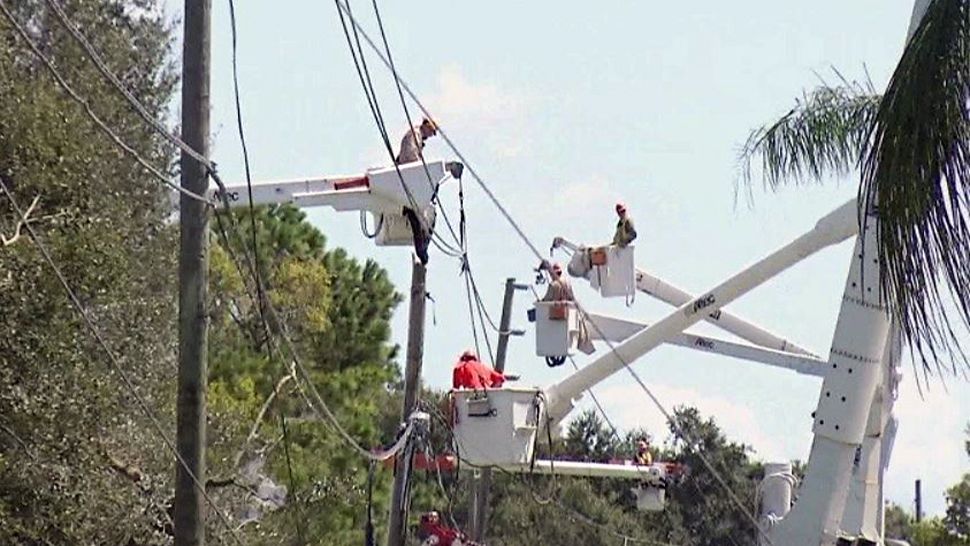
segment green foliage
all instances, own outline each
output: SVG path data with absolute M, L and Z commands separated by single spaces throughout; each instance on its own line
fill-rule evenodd
M 888 300 L 890 311 L 914 355 L 921 361 L 925 371 L 957 371 L 958 365 L 970 365 L 961 346 L 955 322 L 970 329 L 970 297 L 964 287 L 970 275 L 967 197 L 970 176 L 970 4 L 964 0 L 936 0 L 929 3 L 924 16 L 909 41 L 884 95 L 878 97 L 870 87 L 847 83 L 837 87 L 822 86 L 799 103 L 777 122 L 752 131 L 740 155 L 745 179 L 750 180 L 752 160 L 760 155 L 765 182 L 774 187 L 786 180 L 801 182 L 830 174 L 843 175 L 856 166 L 862 171 L 859 192 L 860 210 L 879 211 L 878 250 L 882 272 L 881 288 Z
M 946 493 L 946 500 L 947 504 L 946 513 L 943 519 L 944 526 L 949 534 L 970 542 L 970 473 L 963 476 L 960 482 L 948 489 Z
M 164 543 L 172 462 L 114 373 L 108 373 L 105 358 L 68 304 L 67 297 L 26 235 L 0 250 L 0 327 L 5 332 L 0 345 L 0 544 L 118 544 L 133 539 L 133 544 Z M 30 218 L 139 390 L 166 422 L 172 422 L 174 365 L 173 313 L 174 239 L 165 224 L 167 196 L 139 167 L 124 159 L 84 115 L 82 109 L 61 92 L 5 21 L 0 22 L 0 175 L 24 208 L 38 199 Z M 106 61 L 161 120 L 175 80 L 168 64 L 169 40 L 167 24 L 149 13 L 136 18 L 113 1 L 73 3 L 65 8 L 105 53 Z M 136 117 L 99 76 L 47 10 L 33 1 L 6 2 L 29 27 L 71 83 L 92 99 L 92 109 L 121 129 L 125 139 L 156 166 L 166 171 L 172 159 L 171 150 Z M 17 220 L 6 199 L 0 199 L 0 232 L 11 237 Z
M 303 213 L 289 206 L 256 209 L 254 217 L 244 210 L 233 219 L 223 218 L 236 260 L 223 245 L 213 251 L 211 278 L 214 287 L 210 344 L 210 403 L 214 414 L 227 418 L 210 445 L 210 465 L 217 475 L 235 475 L 247 487 L 269 482 L 288 489 L 285 505 L 275 510 L 260 510 L 259 521 L 244 527 L 247 538 L 258 544 L 309 540 L 321 544 L 360 544 L 366 501 L 367 466 L 305 403 L 296 377 L 287 363 L 288 350 L 278 337 L 288 335 L 315 385 L 348 431 L 363 445 L 377 445 L 390 436 L 382 428 L 391 394 L 388 389 L 398 378 L 388 321 L 400 298 L 382 269 L 372 262 L 361 265 L 340 250 L 326 250 L 324 235 L 307 223 Z M 255 220 L 259 272 L 280 323 L 270 321 L 271 342 L 253 297 L 254 286 L 249 269 L 236 266 L 252 248 L 251 220 Z M 390 477 L 378 472 L 375 490 L 378 521 L 383 521 Z M 226 494 L 224 500 L 238 505 L 238 511 L 254 510 L 253 504 Z
M 754 160 L 760 157 L 761 169 L 764 180 L 774 189 L 787 181 L 801 184 L 811 181 L 819 181 L 828 175 L 845 175 L 859 164 L 881 97 L 875 93 L 870 84 L 863 85 L 843 80 L 840 86 L 821 86 L 797 100 L 795 106 L 777 121 L 753 130 L 741 150 L 740 161 L 744 183 L 751 184 Z
M 637 512 L 629 480 L 498 476 L 492 501 L 489 545 L 512 545 L 534 543 L 613 545 L 622 543 L 622 535 L 661 544 L 710 545 L 755 543 L 756 532 L 751 522 L 732 501 L 699 459 L 698 453 L 675 441 L 670 448 L 657 450 L 656 459 L 687 464 L 690 473 L 683 482 L 668 489 L 668 505 L 662 513 Z M 754 506 L 754 491 L 761 467 L 748 458 L 749 451 L 745 446 L 729 442 L 711 419 L 703 419 L 694 408 L 680 408 L 675 413 L 679 423 L 738 496 L 750 506 Z M 646 431 L 629 431 L 621 439 L 591 412 L 586 412 L 571 422 L 565 435 L 552 450 L 562 457 L 601 461 L 632 457 L 636 439 Z
M 929 4 L 893 75 L 877 113 L 863 164 L 860 197 L 863 206 L 879 210 L 879 252 L 883 274 L 883 288 L 890 300 L 892 314 L 914 353 L 920 356 L 925 367 L 956 371 L 960 363 L 969 365 L 952 324 L 954 313 L 965 328 L 970 328 L 970 298 L 964 290 L 970 269 L 966 199 L 970 181 L 970 7 L 966 0 L 935 0 Z M 960 303 L 954 307 L 944 302 L 943 293 Z

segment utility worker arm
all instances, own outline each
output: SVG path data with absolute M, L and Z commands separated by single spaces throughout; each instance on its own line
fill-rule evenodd
M 500 372 L 494 370 L 490 370 L 489 375 L 490 382 L 492 387 L 501 387 L 506 380 L 505 375 Z

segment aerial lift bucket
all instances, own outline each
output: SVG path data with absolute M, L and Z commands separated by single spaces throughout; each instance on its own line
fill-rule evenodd
M 577 346 L 579 333 L 577 309 L 574 302 L 535 302 L 536 339 L 536 355 L 543 357 L 555 357 L 573 355 Z
M 595 249 L 591 253 L 591 269 L 588 276 L 592 287 L 600 292 L 603 297 L 632 297 L 636 291 L 636 271 L 634 259 L 634 245 L 622 248 L 612 245 Z
M 451 392 L 453 404 L 453 431 L 460 461 L 475 466 L 507 466 L 527 463 L 532 460 L 540 418 L 543 410 L 541 390 L 530 388 L 501 388 L 497 389 L 471 390 L 459 389 Z

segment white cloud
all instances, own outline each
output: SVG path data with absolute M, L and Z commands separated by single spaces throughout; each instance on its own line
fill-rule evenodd
M 544 207 L 542 210 L 554 215 L 558 218 L 587 218 L 591 211 L 603 211 L 607 214 L 611 212 L 614 205 L 622 196 L 604 176 L 594 175 L 587 180 L 568 183 L 561 187 L 554 195 L 551 207 Z
M 462 134 L 464 138 L 484 142 L 493 154 L 506 158 L 520 156 L 528 148 L 527 131 L 530 124 L 527 118 L 529 99 L 522 93 L 510 90 L 495 82 L 483 81 L 474 81 L 468 78 L 460 67 L 453 65 L 443 68 L 437 79 L 437 90 L 428 100 L 429 109 L 446 129 L 452 128 L 451 134 Z
M 759 424 L 756 414 L 745 405 L 721 396 L 709 395 L 693 389 L 657 384 L 650 384 L 651 392 L 670 410 L 679 404 L 696 407 L 705 418 L 712 417 L 730 440 L 748 444 L 756 450 L 755 457 L 768 460 L 786 460 L 790 458 L 783 443 L 767 435 Z M 598 396 L 617 427 L 624 429 L 643 427 L 652 432 L 658 440 L 666 437 L 667 426 L 664 417 L 637 385 L 618 385 L 599 389 Z

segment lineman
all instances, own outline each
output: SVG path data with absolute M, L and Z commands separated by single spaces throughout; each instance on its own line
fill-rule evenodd
M 653 464 L 653 458 L 650 449 L 650 438 L 647 436 L 643 436 L 638 439 L 637 446 L 637 450 L 635 458 L 635 463 L 640 466 L 649 466 Z
M 399 153 L 396 159 L 397 165 L 418 161 L 422 156 L 422 152 L 427 139 L 437 134 L 437 127 L 433 120 L 425 118 L 419 126 L 410 129 L 402 139 Z
M 438 512 L 432 510 L 422 515 L 420 521 L 417 536 L 422 541 L 421 546 L 478 546 L 478 544 L 469 540 L 461 531 L 449 528 L 442 523 Z
M 546 292 L 542 300 L 544 302 L 575 302 L 575 297 L 571 286 L 567 278 L 563 277 L 562 272 L 562 266 L 558 263 L 553 263 L 549 268 L 551 280 Z M 584 315 L 580 312 L 578 323 L 578 349 L 586 354 L 591 354 L 596 350 L 590 338 L 588 327 Z
M 399 165 L 417 161 L 421 158 L 426 139 L 437 134 L 437 126 L 432 120 L 425 118 L 419 126 L 410 128 L 402 139 L 399 153 L 395 161 Z M 402 213 L 407 219 L 411 228 L 415 251 L 422 264 L 428 264 L 428 246 L 431 233 L 424 226 L 419 216 L 420 212 L 407 207 L 403 207 Z
M 517 376 L 500 373 L 479 361 L 475 352 L 469 349 L 463 352 L 453 370 L 453 389 L 471 389 L 480 390 L 490 388 L 500 388 L 504 382 L 518 380 Z
M 632 219 L 628 216 L 625 204 L 618 202 L 615 207 L 616 212 L 619 218 L 613 239 L 612 244 L 620 248 L 624 248 L 634 241 L 637 235 Z

